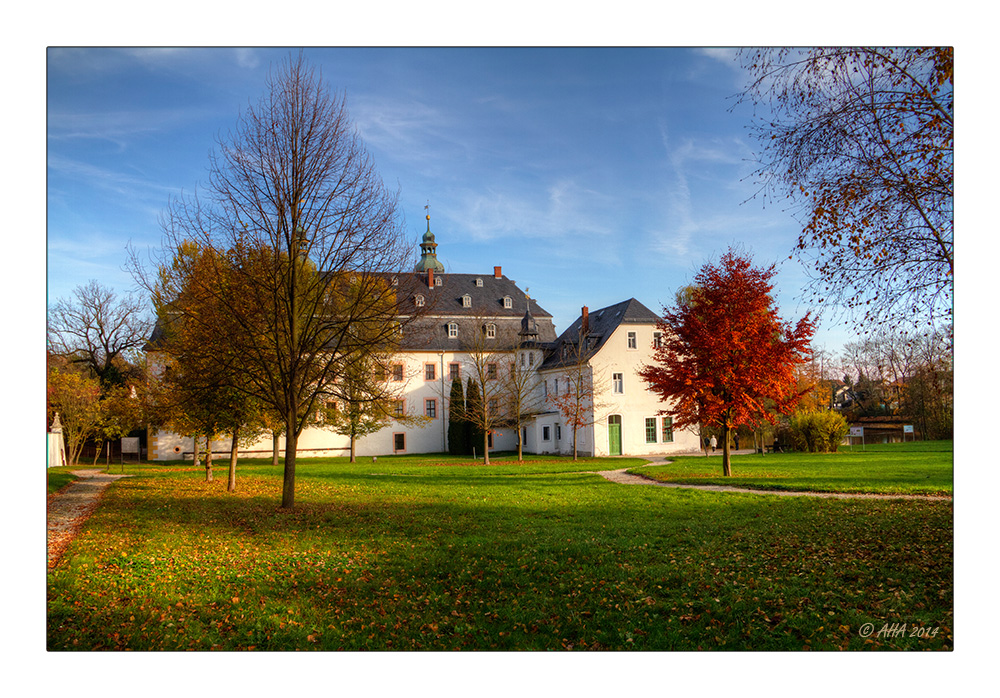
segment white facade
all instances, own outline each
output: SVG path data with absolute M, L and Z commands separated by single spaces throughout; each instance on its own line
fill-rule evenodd
M 647 388 L 638 373 L 642 366 L 653 362 L 653 349 L 659 329 L 650 317 L 645 323 L 624 317 L 602 325 L 609 335 L 600 337 L 596 351 L 587 360 L 582 372 L 588 386 L 593 386 L 586 425 L 578 429 L 576 449 L 579 456 L 647 456 L 697 452 L 699 448 L 697 433 L 672 428 L 671 416 L 660 413 L 666 406 Z M 428 417 L 424 424 L 406 425 L 394 422 L 379 432 L 359 438 L 356 444 L 357 457 L 446 452 L 451 379 L 457 374 L 465 386 L 475 363 L 467 351 L 410 351 L 399 354 L 395 362 L 402 366 L 400 386 L 405 414 Z M 573 434 L 565 416 L 558 411 L 554 398 L 568 389 L 578 370 L 575 365 L 543 360 L 543 347 L 530 349 L 536 382 L 532 413 L 522 424 L 523 451 L 530 454 L 573 454 Z M 348 456 L 351 447 L 348 438 L 325 428 L 307 428 L 298 439 L 298 454 L 303 457 Z M 192 439 L 160 431 L 150 438 L 150 459 L 171 460 L 192 457 Z M 516 451 L 516 428 L 497 428 L 492 437 L 492 451 Z M 265 437 L 251 446 L 240 449 L 241 457 L 268 457 L 273 449 L 270 437 Z M 647 310 L 634 300 L 590 313 L 595 321 L 620 309 Z M 229 439 L 223 438 L 211 441 L 214 453 L 229 453 Z M 544 348 L 549 355 L 559 351 L 558 342 Z M 284 449 L 284 438 L 280 439 L 279 448 Z
M 456 370 L 464 385 L 470 374 L 473 362 L 467 352 L 408 352 L 397 356 L 394 362 L 403 366 L 403 379 L 400 386 L 405 414 L 428 417 L 422 425 L 409 425 L 393 422 L 379 432 L 358 438 L 354 451 L 358 457 L 444 452 L 448 451 L 447 434 L 451 377 Z M 303 457 L 347 456 L 350 452 L 350 438 L 320 427 L 309 427 L 299 436 L 297 454 Z M 151 460 L 176 460 L 192 457 L 193 439 L 168 432 L 159 431 L 150 437 L 149 456 Z M 491 452 L 516 450 L 516 435 L 509 429 L 500 429 L 493 435 Z M 241 457 L 269 457 L 272 452 L 271 436 L 265 436 L 250 446 L 238 450 Z M 228 437 L 212 440 L 213 453 L 229 453 L 231 441 Z M 283 437 L 278 441 L 283 456 L 285 441 Z M 428 376 L 433 366 L 433 379 Z
M 648 390 L 638 373 L 642 366 L 653 362 L 654 341 L 660 332 L 655 322 L 638 322 L 625 320 L 613 328 L 607 337 L 601 337 L 597 350 L 587 361 L 583 373 L 590 395 L 587 424 L 577 431 L 577 455 L 607 456 L 612 455 L 637 456 L 662 455 L 695 452 L 699 450 L 698 435 L 691 431 L 673 429 L 671 416 L 660 414 L 667 406 Z M 559 391 L 565 391 L 579 371 L 574 364 L 543 369 L 539 373 L 541 390 L 546 396 L 544 413 L 535 418 L 527 431 L 526 450 L 535 453 L 573 454 L 573 435 L 564 415 L 558 412 L 552 398 Z M 627 305 L 619 304 L 589 314 L 592 318 Z

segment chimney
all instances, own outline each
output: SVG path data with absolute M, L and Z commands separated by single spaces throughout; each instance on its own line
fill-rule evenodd
M 501 279 L 502 275 L 501 270 L 501 266 L 495 266 L 494 269 L 494 278 L 497 279 Z
M 433 289 L 434 287 L 434 273 L 433 268 L 427 268 L 427 282 L 428 288 Z
M 589 333 L 589 311 L 587 306 L 583 306 L 581 310 L 581 327 L 580 331 L 581 339 L 581 345 Z

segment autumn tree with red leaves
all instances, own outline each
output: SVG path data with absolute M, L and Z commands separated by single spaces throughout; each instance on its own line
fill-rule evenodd
M 730 431 L 740 426 L 754 426 L 762 420 L 774 422 L 774 413 L 789 413 L 801 397 L 796 387 L 796 367 L 809 359 L 811 338 L 815 330 L 815 323 L 808 314 L 793 325 L 780 320 L 772 295 L 775 266 L 756 268 L 751 258 L 730 249 L 717 264 L 706 264 L 696 276 L 694 285 L 681 294 L 675 307 L 665 309 L 659 328 L 665 333 L 661 346 L 655 350 L 655 365 L 645 365 L 638 373 L 662 399 L 675 402 L 669 411 L 677 428 L 696 427 L 701 423 L 721 429 L 723 449 L 723 475 L 731 476 L 729 441 Z

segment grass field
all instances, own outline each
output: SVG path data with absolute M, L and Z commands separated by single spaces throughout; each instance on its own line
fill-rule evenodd
M 237 493 L 226 493 L 223 468 L 211 484 L 192 464 L 125 466 L 135 476 L 114 483 L 58 567 L 48 574 L 48 649 L 53 650 L 131 649 L 138 650 L 339 650 L 725 650 L 952 649 L 952 507 L 949 502 L 833 500 L 730 494 L 611 484 L 590 471 L 638 466 L 640 461 L 539 459 L 521 465 L 498 459 L 489 467 L 445 457 L 385 458 L 350 465 L 342 460 L 299 460 L 296 509 L 280 511 L 281 471 L 263 463 L 240 464 Z M 907 632 L 878 633 L 895 623 Z
M 62 467 L 47 468 L 47 494 L 53 494 L 77 479 L 77 478 L 71 471 L 78 468 Z
M 722 455 L 678 457 L 669 465 L 645 467 L 634 471 L 661 481 L 692 484 L 722 484 L 757 489 L 839 492 L 864 492 L 890 494 L 953 494 L 953 446 L 951 441 L 892 444 L 843 447 L 835 454 L 814 454 L 792 453 L 741 455 L 731 457 L 733 475 L 729 478 L 722 477 Z

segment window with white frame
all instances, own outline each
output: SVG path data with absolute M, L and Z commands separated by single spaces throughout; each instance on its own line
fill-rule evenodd
M 466 294 L 462 296 L 462 303 L 463 307 L 468 308 L 472 307 L 472 299 L 470 295 Z
M 488 323 L 485 327 L 485 334 L 486 338 L 490 339 L 494 339 L 496 336 L 496 325 L 492 323 Z
M 653 333 L 653 348 L 662 348 L 662 333 L 657 331 Z
M 418 307 L 423 307 L 425 303 L 425 300 L 423 295 L 419 294 L 415 296 L 415 305 Z
M 483 281 L 481 278 L 477 278 L 475 281 L 475 285 L 478 287 L 483 287 Z
M 551 436 L 550 427 L 547 425 L 542 426 L 542 441 L 551 441 Z
M 612 376 L 613 389 L 613 393 L 618 394 L 624 394 L 623 383 L 623 373 L 613 373 Z
M 439 276 L 435 278 L 435 286 L 442 286 L 443 282 L 443 279 Z
M 627 334 L 627 348 L 631 350 L 637 349 L 637 334 L 633 331 L 629 331 Z
M 503 299 L 503 306 L 506 310 L 512 308 L 512 298 L 506 295 Z
M 458 338 L 458 327 L 457 323 L 452 322 L 447 324 L 448 338 Z

